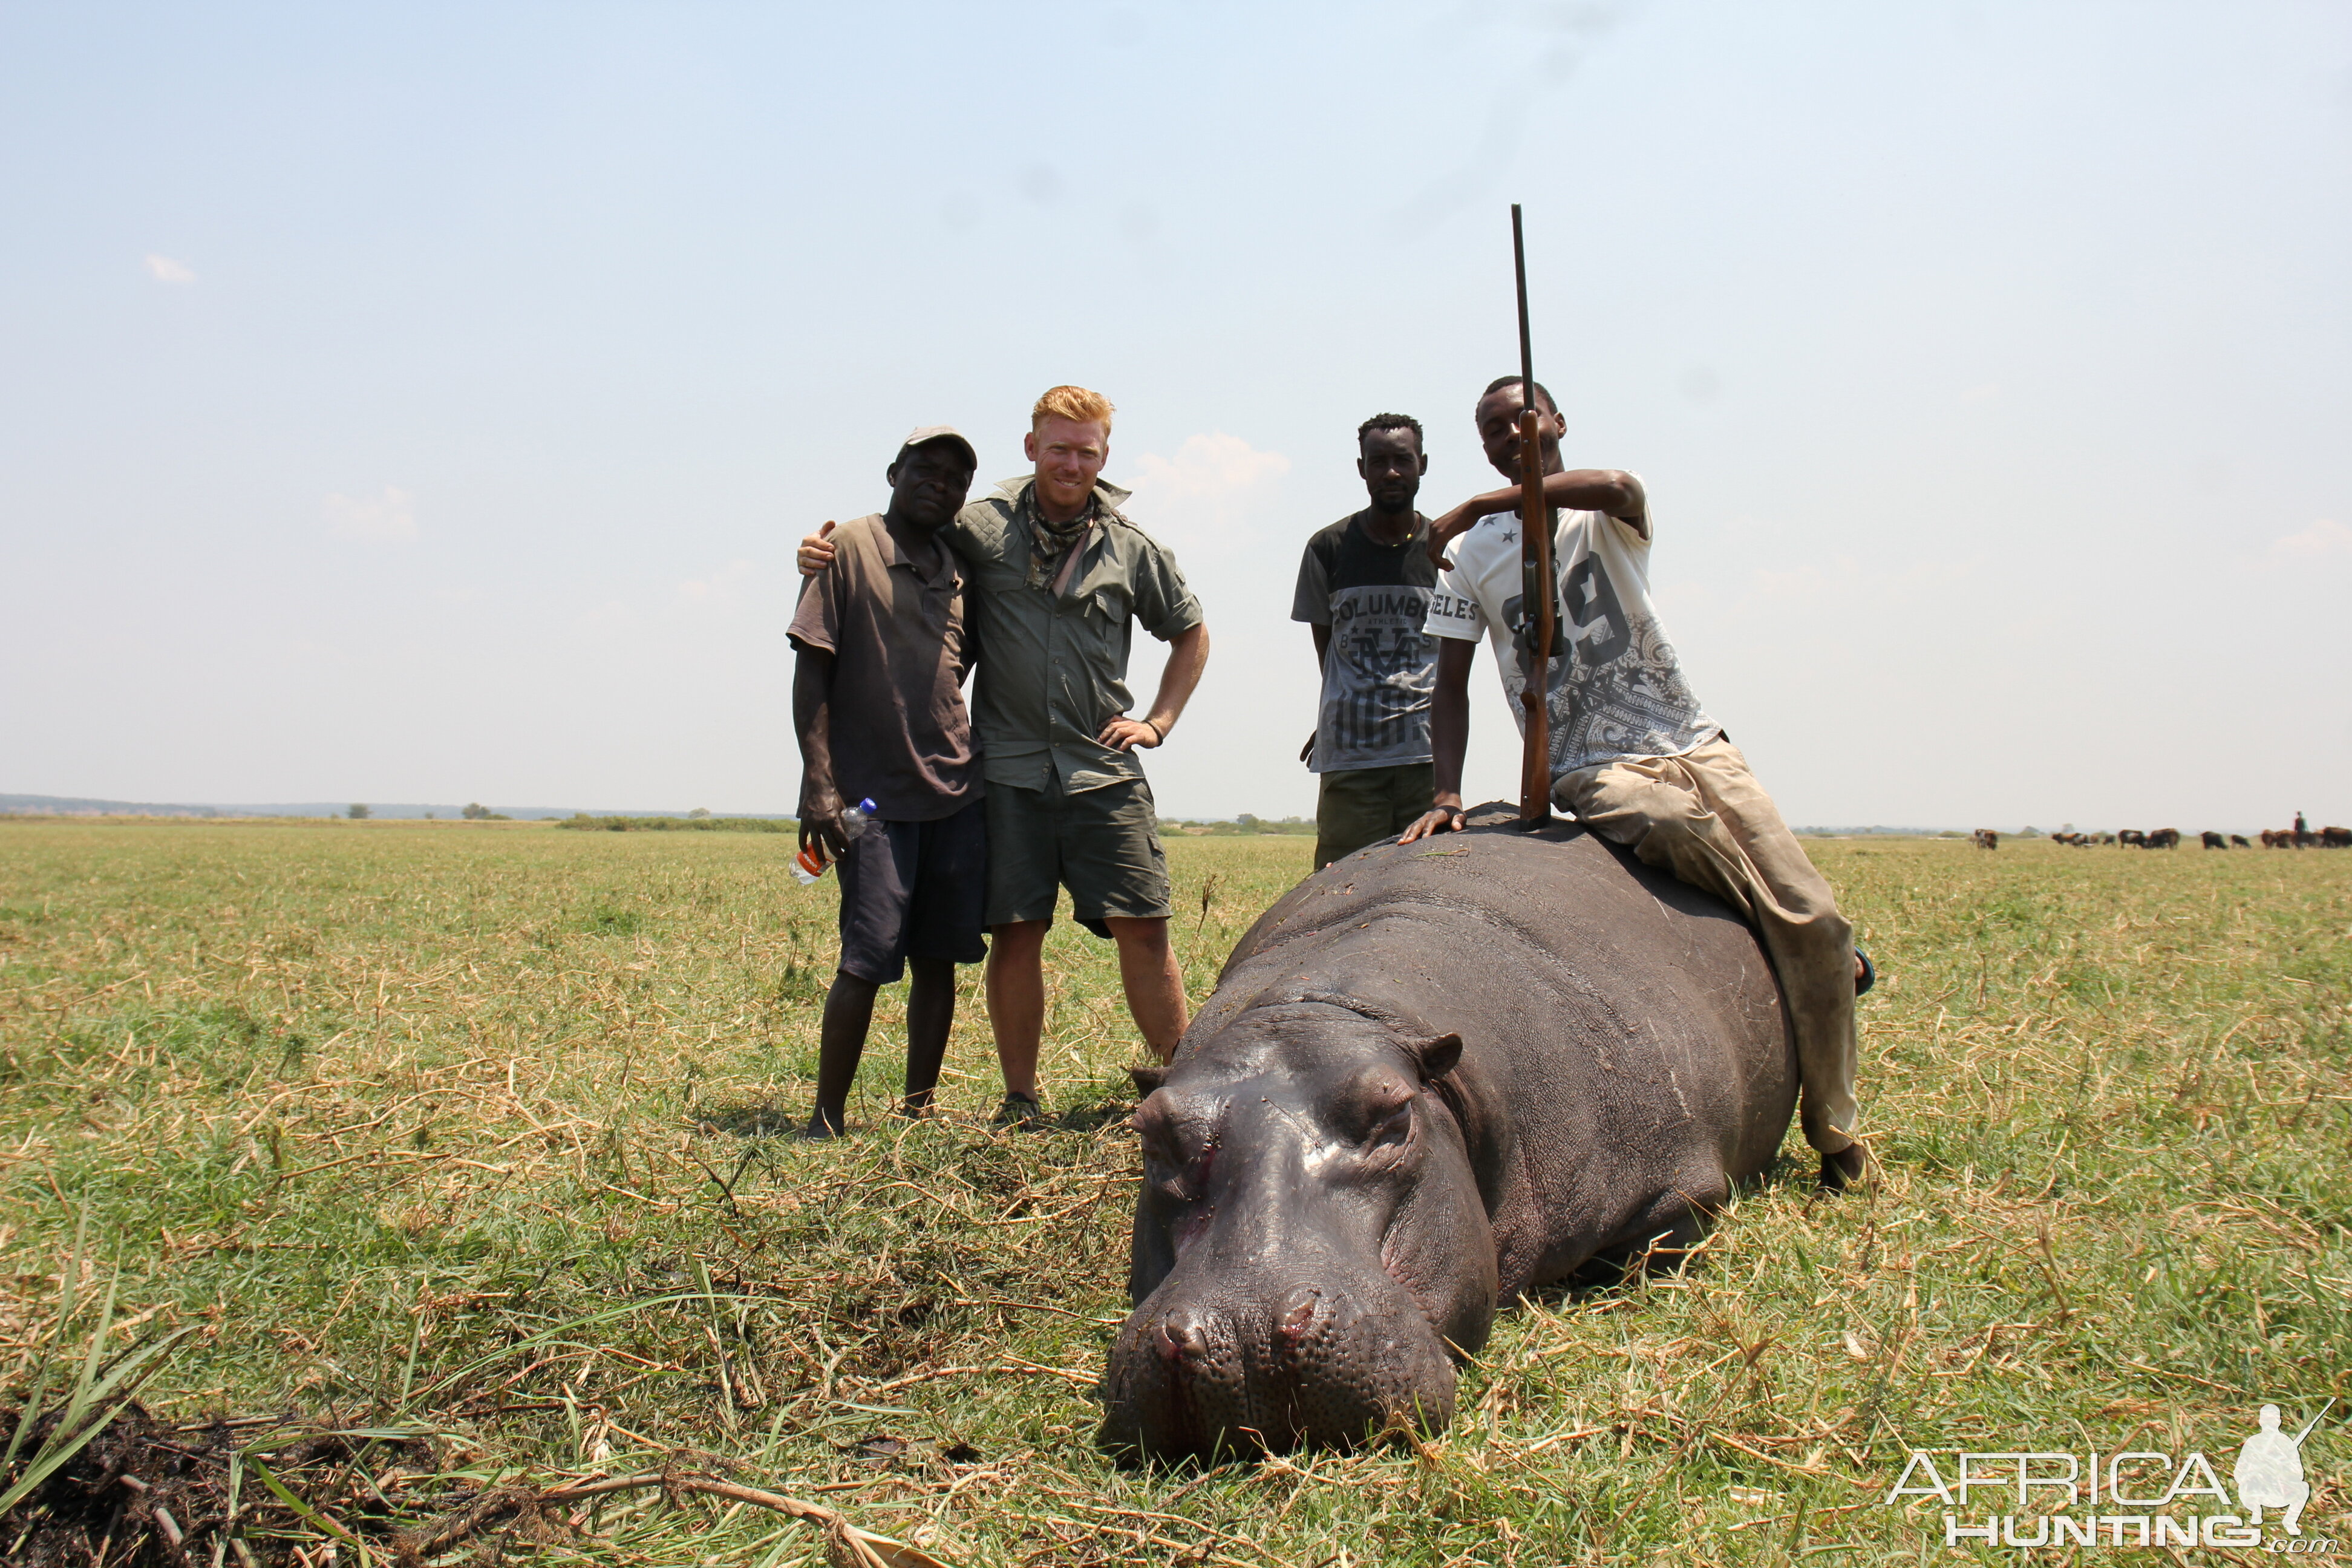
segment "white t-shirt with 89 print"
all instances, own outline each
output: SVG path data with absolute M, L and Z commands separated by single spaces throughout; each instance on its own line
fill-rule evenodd
M 1650 541 L 1629 522 L 1598 511 L 1557 510 L 1554 560 L 1559 594 L 1558 655 L 1550 662 L 1548 682 L 1552 777 L 1629 756 L 1670 756 L 1687 752 L 1721 733 L 1684 678 L 1651 603 L 1647 580 Z M 1425 625 L 1425 634 L 1465 641 L 1486 636 L 1496 658 L 1510 711 L 1523 731 L 1521 519 L 1516 511 L 1489 514 L 1452 542 L 1448 553 L 1454 565 L 1442 574 Z

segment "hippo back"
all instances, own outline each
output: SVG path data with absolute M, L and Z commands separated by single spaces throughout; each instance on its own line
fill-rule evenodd
M 1517 827 L 1507 805 L 1474 812 L 1467 830 L 1405 847 L 1387 841 L 1336 862 L 1273 904 L 1235 948 L 1181 1048 L 1210 1038 L 1249 1008 L 1311 996 L 1346 1001 L 1412 1027 L 1463 1037 L 1463 1073 L 1507 1124 L 1479 1176 L 1495 1222 L 1506 1294 L 1560 1276 L 1677 1193 L 1711 1208 L 1735 1182 L 1762 1172 L 1779 1149 L 1795 1100 L 1793 1039 L 1769 963 L 1751 930 L 1720 901 L 1642 864 L 1627 851 L 1566 822 L 1532 832 Z

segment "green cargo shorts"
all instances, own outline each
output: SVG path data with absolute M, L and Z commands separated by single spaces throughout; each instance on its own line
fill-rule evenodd
M 1433 763 L 1425 762 L 1367 769 L 1329 772 L 1320 774 L 1315 869 L 1318 869 L 1367 846 L 1402 833 L 1430 808 L 1433 794 Z
M 1105 917 L 1166 918 L 1171 914 L 1165 856 L 1157 831 L 1156 804 L 1147 782 L 1140 778 L 1066 795 L 1056 777 L 1042 791 L 991 782 L 988 786 L 989 889 L 984 920 L 987 926 L 1053 919 L 1059 888 L 1068 888 L 1076 921 L 1097 937 L 1109 937 Z

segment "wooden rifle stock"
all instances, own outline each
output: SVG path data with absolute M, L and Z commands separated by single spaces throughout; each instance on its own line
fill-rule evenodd
M 1522 411 L 1519 428 L 1521 483 L 1522 605 L 1528 641 L 1523 658 L 1525 717 L 1520 820 L 1538 826 L 1549 819 L 1552 785 L 1549 726 L 1549 665 L 1556 637 L 1556 599 L 1549 509 L 1544 496 L 1539 415 L 1532 405 Z
M 1521 506 L 1524 743 L 1519 820 L 1538 826 L 1549 819 L 1551 791 L 1548 694 L 1549 661 L 1555 644 L 1557 592 L 1552 563 L 1550 513 L 1545 498 L 1540 426 L 1532 362 L 1521 206 L 1514 203 L 1511 209 L 1517 301 L 1523 407 L 1518 430 Z

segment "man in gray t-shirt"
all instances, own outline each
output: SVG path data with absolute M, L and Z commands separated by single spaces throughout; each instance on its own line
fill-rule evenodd
M 1419 423 L 1406 416 L 1382 413 L 1359 426 L 1359 468 L 1371 505 L 1316 532 L 1303 552 L 1291 618 L 1311 626 L 1322 683 L 1317 730 L 1304 756 L 1319 779 L 1316 869 L 1402 830 L 1422 816 L 1433 794 L 1430 716 L 1436 646 L 1423 634 L 1437 579 L 1426 550 L 1428 521 L 1412 509 L 1426 462 Z

